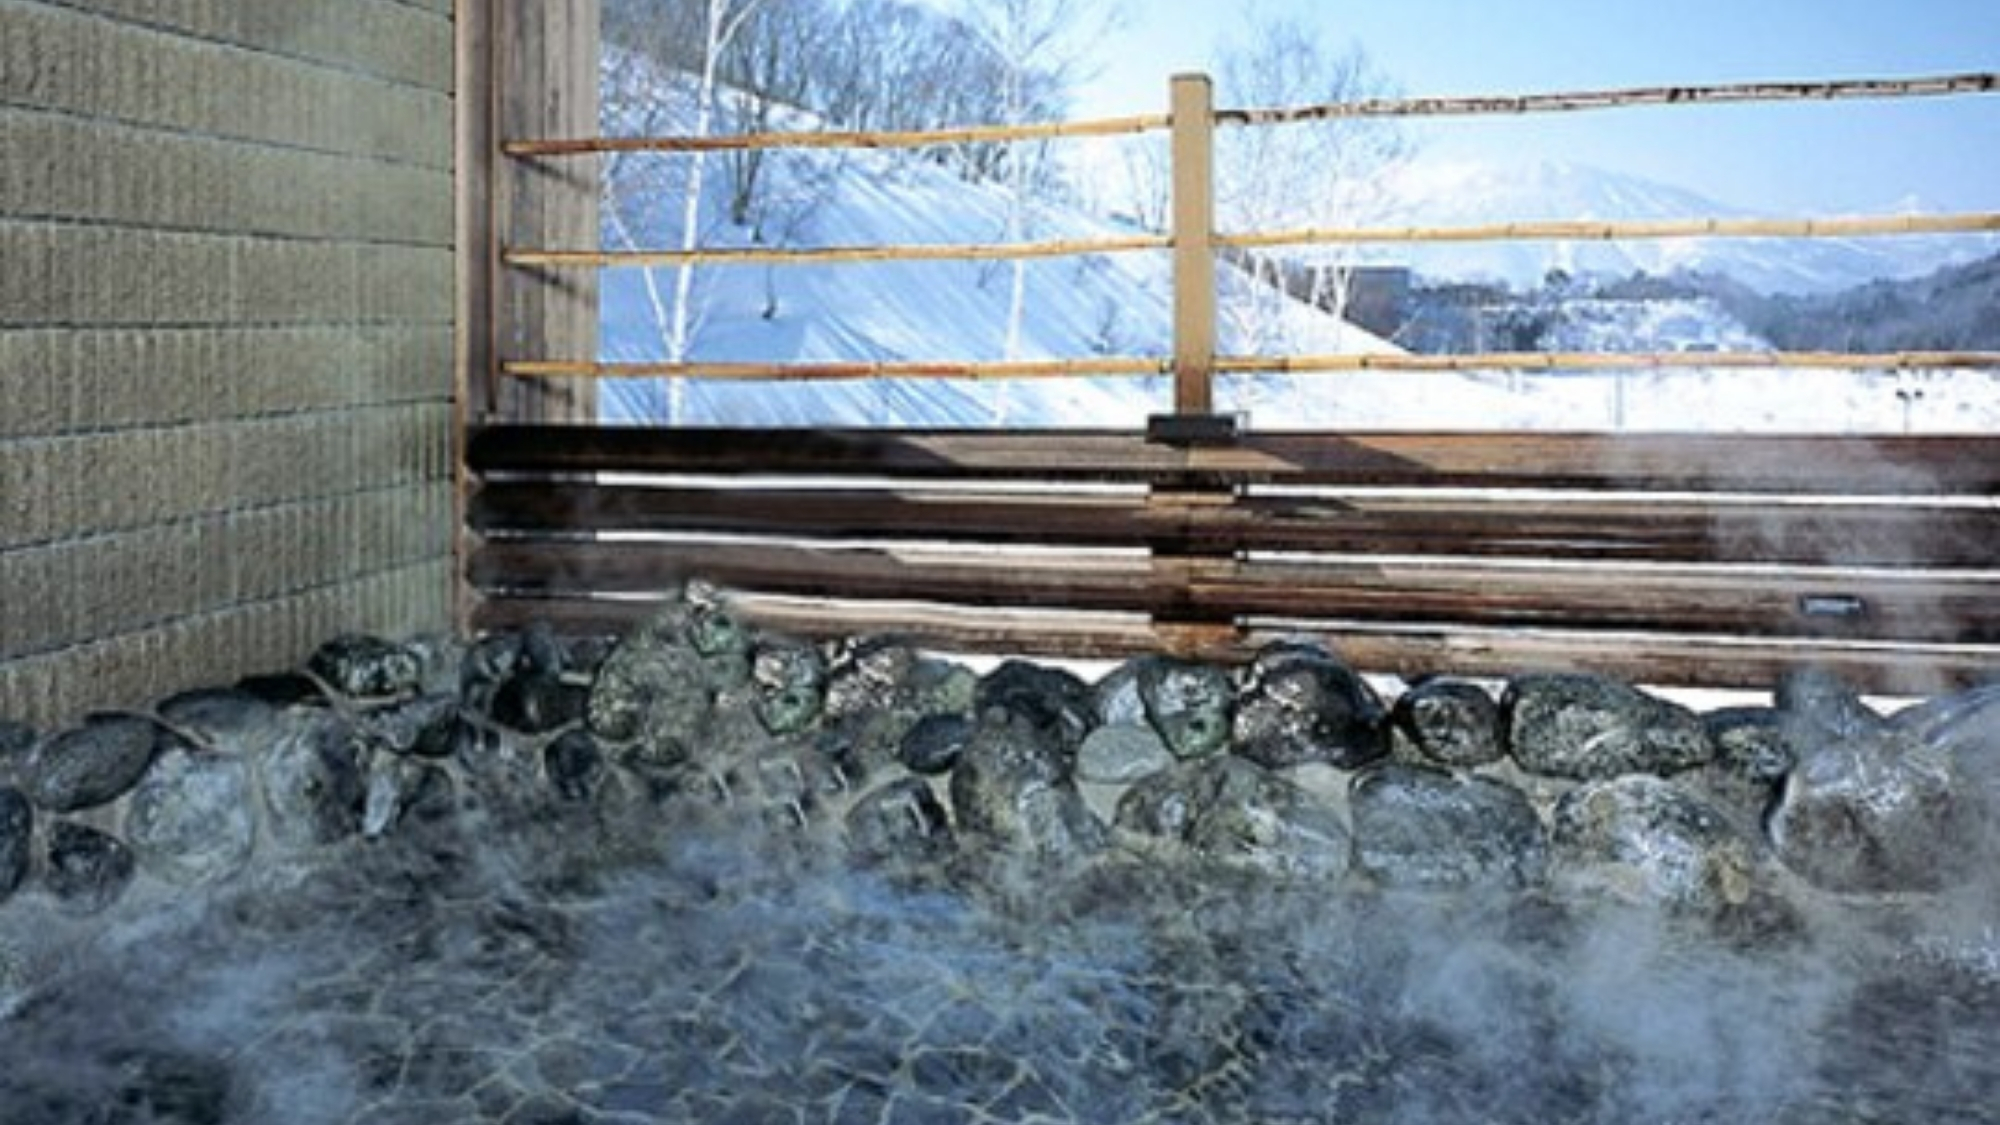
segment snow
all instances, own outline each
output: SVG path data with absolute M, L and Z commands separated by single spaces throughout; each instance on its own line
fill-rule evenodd
M 1217 406 L 1261 427 L 1633 429 L 1681 431 L 1976 432 L 2000 429 L 2000 374 L 1968 371 L 1910 374 L 1696 369 L 1622 373 L 1362 372 L 1217 377 Z M 1006 336 L 1010 265 L 1003 262 L 892 263 L 709 267 L 696 270 L 691 361 L 999 360 Z M 1135 427 L 1171 406 L 1170 381 L 1159 376 L 987 381 L 916 379 L 793 383 L 684 380 L 671 398 L 664 380 L 614 381 L 602 395 L 604 418 L 700 425 Z M 1007 196 L 907 152 L 812 150 L 772 155 L 765 171 L 773 193 L 772 241 L 793 247 L 998 242 L 1007 227 Z M 1532 286 L 1556 263 L 1574 273 L 1722 269 L 1746 281 L 1819 287 L 1908 271 L 1886 247 L 1903 239 L 1818 243 L 1690 241 L 1566 244 L 1501 244 L 1440 247 L 1458 270 Z M 1543 218 L 1666 218 L 1740 213 L 1690 193 L 1575 165 L 1543 163 L 1519 169 L 1465 164 L 1411 164 L 1388 181 L 1406 222 L 1451 223 Z M 1168 355 L 1171 351 L 1171 274 L 1165 251 L 1030 261 L 1020 358 Z M 1766 346 L 1710 301 L 1575 302 L 1564 309 L 1560 345 L 1578 350 L 1720 350 Z M 663 322 L 640 269 L 611 269 L 602 276 L 601 358 L 614 361 L 663 359 Z M 678 246 L 681 192 L 669 157 L 633 157 L 658 163 L 627 168 L 618 202 L 637 246 Z M 1280 351 L 1295 353 L 1395 352 L 1394 345 L 1298 301 L 1278 307 Z M 1046 199 L 1034 206 L 1030 240 L 1103 238 L 1135 233 L 1131 227 Z M 713 160 L 699 209 L 702 246 L 751 246 L 752 231 L 728 223 L 722 171 Z M 1248 303 L 1252 283 L 1229 267 L 1219 269 L 1221 351 L 1246 350 L 1236 316 Z M 1428 248 L 1396 247 L 1397 260 L 1431 269 Z M 1953 238 L 1951 254 L 1969 254 L 1994 240 Z M 672 270 L 657 270 L 657 291 L 672 296 Z M 606 244 L 621 244 L 607 222 Z

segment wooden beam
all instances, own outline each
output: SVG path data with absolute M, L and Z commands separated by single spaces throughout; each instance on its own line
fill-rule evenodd
M 1172 448 L 1148 443 L 1140 433 L 1108 430 L 995 431 L 855 429 L 666 429 L 642 427 L 498 426 L 477 430 L 470 445 L 471 466 L 479 473 L 597 472 L 904 476 L 923 479 L 1105 480 L 1136 484 L 1184 482 L 1188 473 L 1221 482 L 1480 488 L 1569 488 L 1838 495 L 2000 495 L 2000 435 L 1615 434 L 1586 432 L 1507 432 L 1249 433 L 1227 445 Z
M 1304 228 L 1263 232 L 1216 235 L 1214 242 L 1219 247 L 1249 249 L 1293 245 L 1389 243 L 1451 243 L 1505 241 L 1595 241 L 1718 237 L 1806 239 L 2000 231 L 2000 213 L 1980 212 L 1958 214 L 1865 216 L 1795 219 L 1773 218 L 1709 218 L 1607 222 L 1575 220 L 1481 224 L 1435 227 L 1412 226 L 1400 227 Z
M 561 480 L 488 483 L 473 498 L 467 520 L 480 534 L 519 537 L 627 532 L 721 533 L 808 539 L 917 540 L 1071 546 L 1144 546 L 1174 535 L 1205 554 L 1258 550 L 1360 555 L 1408 555 L 1986 569 L 2000 563 L 2000 511 L 1959 506 L 1654 499 L 1637 496 L 1600 500 L 1551 497 L 1547 494 L 1247 496 L 1228 504 L 1165 508 L 1146 496 L 1067 491 L 1053 484 L 1032 494 L 912 486 L 783 488 L 596 486 Z
M 623 137 L 576 136 L 567 138 L 523 139 L 508 142 L 504 151 L 516 158 L 544 158 L 616 153 L 649 152 L 745 151 L 784 148 L 853 148 L 862 149 L 925 148 L 944 145 L 1003 143 L 1053 139 L 1133 135 L 1167 128 L 1169 120 L 1165 115 L 1151 114 L 1079 121 L 950 127 L 932 130 L 779 132 L 715 136 Z
M 498 92 L 495 145 L 500 137 L 593 131 L 598 127 L 599 47 L 599 0 L 492 0 L 498 22 L 499 58 L 492 80 Z M 497 279 L 497 359 L 503 361 L 553 355 L 596 356 L 599 313 L 597 276 L 512 269 Z M 550 166 L 495 157 L 500 240 L 505 246 L 596 244 L 599 238 L 600 167 L 591 159 Z M 497 388 L 491 410 L 500 419 L 525 422 L 596 419 L 596 388 L 588 383 L 530 383 L 511 379 Z
M 1173 270 L 1175 310 L 1174 341 L 1175 411 L 1182 414 L 1212 413 L 1212 379 L 1216 340 L 1216 290 L 1214 248 L 1214 201 L 1212 88 L 1205 74 L 1176 74 L 1171 83 L 1172 131 L 1171 137 Z
M 988 244 L 927 244 L 801 248 L 751 247 L 686 250 L 590 251 L 530 249 L 510 250 L 505 256 L 506 265 L 519 268 L 580 268 L 593 269 L 703 265 L 814 265 L 832 263 L 878 263 L 912 261 L 992 261 L 1117 253 L 1168 249 L 1171 243 L 1166 236 L 1148 235 L 1127 237 Z

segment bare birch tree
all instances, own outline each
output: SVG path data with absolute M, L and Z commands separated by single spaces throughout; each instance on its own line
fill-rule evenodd
M 1381 177 L 1408 154 L 1409 146 L 1400 124 L 1389 118 L 1360 118 L 1234 130 L 1221 134 L 1218 145 L 1218 224 L 1228 230 L 1250 230 L 1312 225 L 1362 225 L 1386 205 L 1378 189 Z M 1358 44 L 1332 52 L 1314 30 L 1296 19 L 1254 17 L 1243 37 L 1226 44 L 1217 62 L 1219 99 L 1227 105 L 1261 107 L 1352 101 L 1395 93 Z M 1354 247 L 1338 245 L 1295 256 L 1291 264 L 1272 252 L 1247 255 L 1237 263 L 1253 277 L 1252 297 L 1229 310 L 1246 350 L 1288 346 L 1283 313 L 1293 291 L 1343 319 L 1358 258 Z

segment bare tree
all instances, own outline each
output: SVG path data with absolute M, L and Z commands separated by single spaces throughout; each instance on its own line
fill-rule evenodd
M 962 16 L 999 61 L 999 123 L 1019 125 L 1036 116 L 1053 116 L 1062 112 L 1068 91 L 1079 78 L 1086 52 L 1117 19 L 1117 9 L 1105 0 L 963 0 Z M 1005 240 L 1016 243 L 1030 237 L 1031 191 L 1048 170 L 1046 143 L 1017 143 L 999 148 L 994 158 L 1004 172 L 1008 203 Z M 1012 264 L 1008 312 L 1003 349 L 1004 359 L 1018 359 L 1026 296 L 1027 261 L 1016 259 Z
M 1218 223 L 1226 229 L 1246 230 L 1308 225 L 1360 225 L 1386 206 L 1379 187 L 1383 174 L 1409 154 L 1403 129 L 1390 118 L 1357 118 L 1235 130 L 1222 135 L 1218 147 Z M 1394 94 L 1393 85 L 1375 69 L 1358 43 L 1333 53 L 1312 29 L 1294 18 L 1254 18 L 1243 37 L 1226 44 L 1217 64 L 1220 100 L 1236 106 L 1276 106 L 1351 101 Z M 1246 348 L 1285 347 L 1282 311 L 1287 301 L 1286 262 L 1274 253 L 1246 255 L 1238 263 L 1254 278 L 1251 300 L 1230 310 Z M 1293 270 L 1302 267 L 1310 302 L 1343 318 L 1358 257 L 1353 247 L 1340 245 L 1298 255 Z

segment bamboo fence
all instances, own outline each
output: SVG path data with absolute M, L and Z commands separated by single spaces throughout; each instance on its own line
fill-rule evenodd
M 1170 372 L 1171 361 L 1163 357 L 1095 357 L 1087 359 L 992 361 L 875 361 L 804 363 L 688 362 L 608 362 L 541 360 L 504 363 L 503 372 L 519 378 L 590 378 L 595 379 L 683 377 L 717 380 L 824 381 L 876 379 L 956 379 L 979 380 L 1116 376 L 1156 376 Z
M 1745 238 L 1835 238 L 2000 231 L 2000 212 L 1976 212 L 1939 215 L 1865 216 L 1800 219 L 1763 218 L 1614 221 L 1532 221 L 1440 227 L 1401 227 L 1311 228 L 1238 234 L 1217 234 L 1212 241 L 1217 246 L 1244 249 L 1286 245 L 1342 243 L 1424 243 L 1556 240 L 1623 240 L 1710 237 Z
M 1166 129 L 1171 123 L 1169 115 L 1153 114 L 1081 121 L 969 126 L 928 130 L 819 132 L 781 132 L 693 137 L 603 137 L 512 141 L 502 147 L 507 156 L 518 158 L 541 158 L 613 153 L 652 152 L 680 153 L 757 150 L 781 148 L 855 148 L 866 149 L 923 148 L 954 144 L 1007 143 L 1046 139 L 1133 135 Z
M 1567 112 L 1642 106 L 1925 97 L 1989 93 L 2000 89 L 2000 73 L 1985 72 L 1920 77 L 1809 81 L 1758 82 L 1625 88 L 1591 91 L 1497 96 L 1386 98 L 1291 107 L 1224 109 L 1215 114 L 1216 125 L 1240 126 L 1290 124 L 1310 121 L 1370 117 L 1506 115 L 1545 112 Z
M 506 264 L 527 268 L 617 268 L 704 265 L 867 263 L 910 261 L 1028 259 L 1167 249 L 1173 244 L 1164 234 L 1107 239 L 1063 240 L 1001 244 L 948 244 L 780 249 L 763 247 L 689 250 L 591 251 L 524 249 L 504 253 Z

